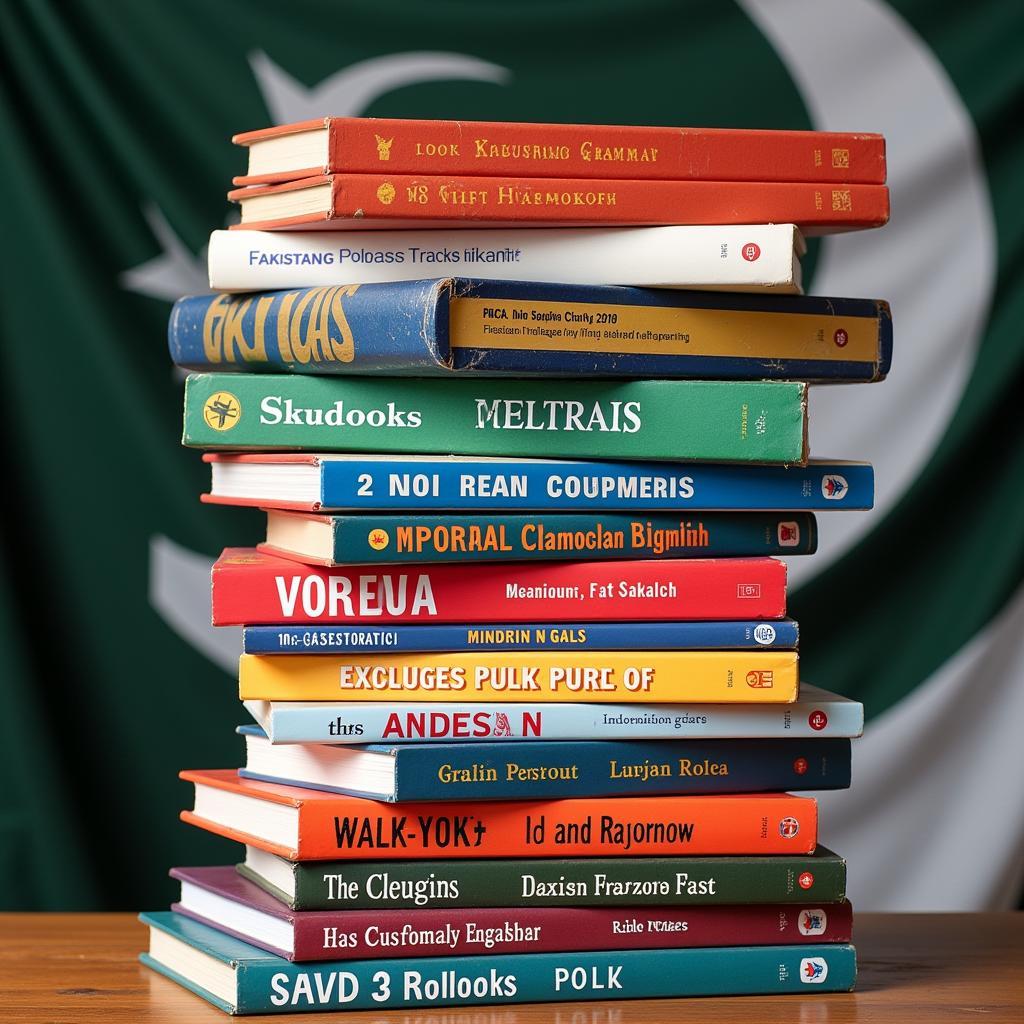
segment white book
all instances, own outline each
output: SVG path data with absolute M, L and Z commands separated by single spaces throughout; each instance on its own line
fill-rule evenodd
M 539 229 L 535 228 L 342 232 L 314 231 L 296 232 L 223 230 L 212 233 L 208 254 L 210 285 L 216 291 L 262 291 L 309 287 L 393 282 L 457 276 L 490 279 L 590 285 L 612 285 L 754 292 L 800 293 L 801 285 L 800 257 L 806 252 L 804 240 L 794 224 L 767 225 L 681 226 L 626 228 Z

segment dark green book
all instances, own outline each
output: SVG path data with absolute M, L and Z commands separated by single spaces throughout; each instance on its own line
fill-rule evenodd
M 183 444 L 210 449 L 289 450 L 664 460 L 802 464 L 806 462 L 806 384 L 780 381 L 608 381 L 444 380 L 381 378 L 349 378 L 254 374 L 192 374 L 186 381 Z
M 846 861 L 820 845 L 814 855 L 537 859 L 383 862 L 292 862 L 247 845 L 245 862 L 236 866 L 240 873 L 295 910 L 307 911 L 423 908 L 552 907 L 806 903 L 810 901 L 832 903 L 846 898 Z

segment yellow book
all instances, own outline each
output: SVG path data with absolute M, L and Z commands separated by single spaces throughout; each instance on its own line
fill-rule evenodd
M 472 652 L 346 656 L 330 655 L 242 655 L 240 663 L 240 697 L 245 700 L 306 701 L 422 701 L 678 703 L 786 703 L 796 701 L 798 688 L 798 657 L 795 651 L 594 651 L 588 652 L 534 651 L 526 652 Z

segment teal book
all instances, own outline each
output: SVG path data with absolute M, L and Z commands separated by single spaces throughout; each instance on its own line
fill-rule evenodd
M 577 953 L 542 953 L 414 959 L 293 963 L 174 912 L 141 913 L 140 919 L 150 927 L 150 949 L 139 957 L 143 963 L 232 1014 L 509 1004 L 563 1001 L 748 994 L 805 994 L 852 990 L 856 974 L 856 954 L 852 945 L 809 944 L 750 947 L 664 949 Z
M 221 450 L 270 450 L 621 459 L 806 464 L 807 384 L 781 381 L 568 380 L 564 381 L 323 377 L 263 374 L 192 374 L 186 380 L 183 443 L 187 446 Z

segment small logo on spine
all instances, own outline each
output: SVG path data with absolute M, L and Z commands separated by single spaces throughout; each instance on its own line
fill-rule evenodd
M 815 731 L 821 731 L 825 729 L 828 723 L 828 718 L 826 713 L 819 709 L 812 711 L 808 718 L 808 723 L 811 729 Z
M 827 926 L 827 913 L 822 909 L 803 909 L 798 916 L 798 929 L 801 935 L 808 936 L 818 936 L 825 933 Z
M 217 431 L 227 431 L 234 427 L 239 421 L 241 412 L 240 403 L 236 396 L 226 391 L 218 391 L 209 397 L 203 405 L 203 418 L 206 425 Z
M 390 540 L 389 535 L 384 529 L 373 529 L 368 536 L 368 543 L 371 548 L 376 551 L 381 551 L 387 548 Z
M 754 262 L 761 256 L 761 249 L 756 243 L 748 242 L 742 246 L 741 251 L 743 259 L 749 262 Z
M 747 685 L 752 688 L 773 688 L 773 670 L 753 670 L 747 672 L 746 677 Z
M 803 757 L 798 757 L 793 764 L 793 769 L 796 774 L 801 775 L 805 775 L 809 767 L 807 759 Z
M 795 521 L 787 521 L 778 523 L 777 530 L 778 542 L 781 547 L 794 547 L 799 545 L 800 539 L 800 535 L 799 524 Z
M 846 346 L 849 340 L 848 332 L 842 328 L 838 328 L 834 333 L 833 337 L 834 343 L 837 347 L 842 348 Z
M 779 832 L 780 836 L 786 839 L 791 839 L 796 837 L 800 828 L 797 818 L 787 816 L 782 819 L 779 824 Z
M 396 188 L 389 182 L 385 182 L 378 187 L 376 194 L 378 199 L 382 204 L 387 205 L 393 201 L 396 195 Z
M 378 155 L 378 159 L 382 161 L 388 161 L 390 157 L 390 149 L 395 138 L 385 139 L 379 135 L 375 134 Z
M 495 724 L 493 730 L 493 736 L 498 737 L 511 737 L 513 734 L 507 713 L 499 712 L 495 716 Z
M 737 585 L 737 598 L 744 599 L 753 599 L 760 598 L 761 594 L 761 589 L 760 584 L 742 583 Z
M 820 984 L 824 982 L 827 977 L 828 971 L 827 963 L 822 957 L 810 957 L 801 959 L 800 968 L 800 981 L 806 984 Z
M 798 879 L 798 883 L 801 888 L 808 891 L 814 884 L 814 877 L 812 873 L 807 870 L 799 875 Z
M 848 484 L 844 476 L 833 474 L 827 474 L 822 479 L 822 491 L 823 497 L 827 500 L 835 501 L 843 499 L 846 495 L 848 490 Z
M 776 631 L 774 627 L 767 623 L 761 623 L 754 628 L 753 633 L 753 637 L 756 643 L 767 646 L 773 644 L 776 638 Z

